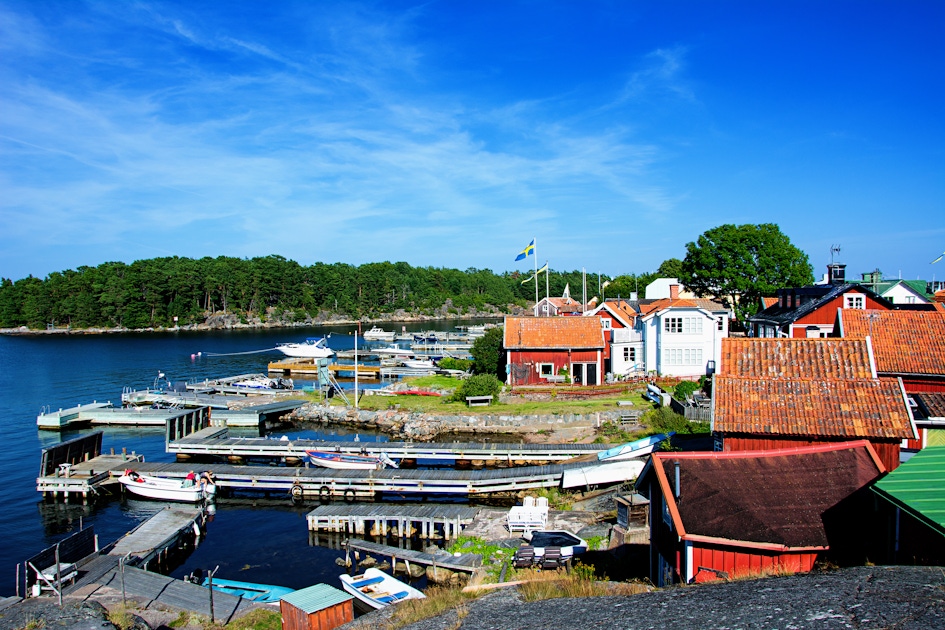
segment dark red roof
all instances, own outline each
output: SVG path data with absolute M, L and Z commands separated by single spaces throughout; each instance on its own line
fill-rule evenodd
M 710 538 L 792 548 L 825 547 L 828 543 L 823 521 L 823 513 L 877 478 L 885 470 L 868 442 L 858 441 L 828 445 L 773 451 L 654 453 L 651 464 L 669 504 L 676 531 L 685 539 Z M 680 499 L 675 498 L 675 463 L 679 465 Z

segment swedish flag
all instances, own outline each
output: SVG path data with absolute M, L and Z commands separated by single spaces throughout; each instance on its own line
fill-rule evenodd
M 524 260 L 528 256 L 534 254 L 535 248 L 535 240 L 533 239 L 526 248 L 519 253 L 515 260 L 516 261 Z

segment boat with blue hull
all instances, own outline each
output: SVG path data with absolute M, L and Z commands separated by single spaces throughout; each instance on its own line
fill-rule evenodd
M 198 574 L 189 575 L 186 580 L 207 588 L 211 588 L 215 591 L 228 594 L 258 603 L 278 605 L 281 597 L 297 590 L 288 587 L 215 578 L 211 580 Z

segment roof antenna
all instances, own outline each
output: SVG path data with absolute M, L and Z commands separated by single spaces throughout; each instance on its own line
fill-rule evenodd
M 835 261 L 834 258 L 835 254 L 839 255 L 841 248 L 839 244 L 831 245 L 830 249 L 831 261 L 831 265 L 833 265 Z

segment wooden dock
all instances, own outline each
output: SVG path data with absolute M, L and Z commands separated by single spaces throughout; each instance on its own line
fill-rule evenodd
M 465 443 L 362 442 L 330 442 L 302 439 L 283 441 L 264 438 L 231 438 L 224 432 L 199 432 L 169 441 L 166 446 L 167 452 L 189 456 L 228 459 L 233 457 L 282 459 L 288 457 L 303 458 L 306 450 L 329 450 L 350 454 L 385 455 L 396 461 L 404 459 L 420 462 L 430 460 L 478 463 L 487 466 L 517 466 L 540 463 L 563 462 L 574 458 L 604 451 L 600 444 L 540 444 L 479 442 Z
M 482 558 L 480 554 L 466 553 L 459 556 L 444 556 L 384 545 L 357 539 L 350 539 L 342 544 L 348 551 L 363 552 L 382 557 L 390 557 L 392 568 L 399 559 L 409 566 L 411 563 L 420 565 L 437 567 L 456 571 L 473 572 L 482 565 Z
M 309 531 L 339 533 L 361 536 L 385 536 L 410 537 L 416 534 L 422 539 L 440 538 L 448 540 L 456 538 L 464 527 L 471 523 L 479 512 L 478 508 L 443 504 L 421 505 L 374 504 L 370 505 L 348 505 L 341 507 L 334 505 L 321 505 L 306 515 Z
M 101 454 L 103 432 L 99 431 L 66 441 L 42 450 L 40 472 L 37 478 L 37 490 L 46 497 L 57 499 L 61 496 L 67 503 L 72 495 L 80 496 L 84 502 L 91 496 L 97 494 L 102 485 L 109 481 L 113 471 L 121 471 L 130 466 L 136 466 L 143 461 L 143 457 L 134 453 Z
M 156 561 L 160 562 L 169 552 L 183 541 L 192 540 L 201 535 L 206 521 L 206 512 L 201 508 L 167 507 L 139 525 L 116 542 L 108 552 L 108 556 L 127 557 L 126 564 L 147 569 L 150 563 Z
M 155 409 L 144 407 L 113 407 L 108 404 L 94 403 L 65 410 L 41 414 L 37 418 L 38 429 L 51 430 L 73 429 L 76 425 L 154 426 L 163 427 L 169 419 L 187 415 L 209 416 L 207 408 L 175 409 Z
M 314 468 L 232 465 L 212 465 L 212 471 L 217 481 L 218 492 L 247 491 L 277 494 L 299 500 L 316 500 L 373 501 L 379 497 L 461 496 L 466 497 L 496 495 L 537 488 L 560 487 L 565 470 L 577 466 L 586 468 L 594 464 L 559 464 L 487 470 L 472 470 L 430 469 L 336 470 L 320 467 Z M 162 477 L 182 479 L 194 468 L 193 464 L 142 462 L 136 467 L 137 471 Z

